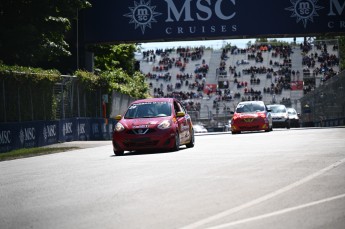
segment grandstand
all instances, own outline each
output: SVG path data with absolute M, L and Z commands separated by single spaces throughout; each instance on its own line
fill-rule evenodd
M 176 97 L 183 102 L 194 120 L 217 120 L 221 125 L 225 124 L 230 117 L 238 102 L 248 100 L 263 100 L 266 104 L 281 103 L 293 107 L 299 112 L 301 112 L 300 98 L 306 93 L 314 89 L 339 72 L 339 54 L 336 40 L 316 41 L 312 44 L 308 43 L 289 45 L 275 45 L 267 43 L 254 44 L 244 49 L 233 47 L 225 47 L 219 50 L 207 49 L 203 47 L 194 48 L 186 47 L 180 47 L 176 49 L 154 50 L 144 52 L 140 58 L 140 69 L 146 76 L 147 81 L 150 86 L 150 92 L 152 97 Z

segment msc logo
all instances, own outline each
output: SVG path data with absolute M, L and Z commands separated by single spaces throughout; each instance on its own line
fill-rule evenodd
M 56 132 L 56 125 L 46 125 L 48 126 L 44 126 L 43 131 L 43 136 L 46 141 L 48 139 L 46 138 L 52 137 L 56 137 L 57 133 Z
M 146 27 L 151 28 L 151 23 L 156 22 L 157 22 L 155 18 L 157 16 L 161 15 L 161 13 L 155 12 L 155 10 L 156 6 L 150 6 L 150 1 L 146 2 L 144 0 L 140 0 L 140 3 L 134 1 L 134 7 L 129 7 L 129 8 L 131 12 L 127 14 L 122 15 L 131 19 L 129 23 L 131 24 L 135 24 L 135 28 L 136 30 L 139 26 L 141 29 L 143 35 L 145 32 Z
M 63 136 L 71 134 L 73 134 L 72 125 L 74 124 L 71 122 L 67 122 L 62 125 L 62 130 Z
M 85 134 L 86 134 L 85 127 L 86 124 L 84 123 L 80 123 L 78 126 L 78 131 L 77 129 L 78 135 Z
M 35 128 L 31 127 L 33 128 L 25 128 L 20 130 L 19 137 L 21 144 L 24 144 L 25 141 L 31 141 L 35 140 Z
M 95 124 L 92 124 L 92 130 L 93 134 L 96 134 L 100 133 L 98 124 L 97 123 L 93 123 Z
M 313 17 L 318 16 L 317 10 L 323 9 L 325 7 L 317 6 L 316 4 L 318 0 L 289 0 L 292 4 L 292 6 L 284 9 L 292 12 L 292 13 L 290 17 L 296 17 L 296 23 L 298 23 L 301 21 L 303 22 L 304 28 L 306 28 L 308 21 L 313 22 L 315 22 L 314 21 Z
M 11 131 L 7 130 L 3 131 L 0 131 L 0 145 L 10 144 L 11 142 Z
M 197 20 L 203 22 L 213 20 L 214 13 L 218 19 L 225 21 L 229 21 L 237 15 L 232 6 L 236 6 L 236 0 L 187 0 L 183 1 L 175 0 L 164 0 L 166 4 L 166 9 L 165 15 L 166 17 L 165 22 L 169 23 L 172 22 L 178 22 L 182 21 L 184 22 Z M 155 22 L 157 23 L 156 17 L 165 14 L 155 12 L 156 6 L 151 6 L 151 1 L 140 0 L 140 3 L 134 1 L 134 7 L 129 7 L 130 13 L 122 15 L 129 18 L 130 18 L 130 24 L 135 24 L 135 30 L 140 26 L 142 33 L 144 35 L 146 27 L 151 28 L 151 23 Z M 182 5 L 176 6 L 175 2 L 183 3 Z M 227 4 L 225 8 L 223 4 Z M 171 28 L 167 29 L 170 30 Z

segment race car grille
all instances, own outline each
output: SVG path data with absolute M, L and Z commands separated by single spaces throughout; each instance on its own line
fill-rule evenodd
M 273 117 L 272 120 L 283 120 L 283 118 L 277 117 Z
M 254 130 L 259 129 L 259 126 L 257 125 L 253 126 L 240 126 L 238 127 L 242 130 Z
M 256 120 L 255 118 L 254 118 L 246 118 L 241 120 L 246 123 L 257 121 Z
M 123 144 L 127 147 L 150 147 L 155 146 L 157 145 L 159 141 L 158 140 L 152 141 L 151 140 L 139 141 L 137 141 L 141 139 L 136 139 L 138 140 L 133 140 L 124 142 Z
M 139 129 L 133 129 L 129 131 L 128 130 L 128 134 L 132 134 L 139 135 L 149 134 L 155 132 L 155 130 L 154 129 L 146 128 L 143 128 Z

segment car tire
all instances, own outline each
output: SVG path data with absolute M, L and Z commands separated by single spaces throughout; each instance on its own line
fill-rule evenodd
M 289 129 L 290 129 L 291 125 L 290 126 L 290 121 L 288 121 L 290 120 L 286 121 L 286 128 Z
M 115 156 L 123 156 L 124 155 L 124 151 L 122 150 L 116 150 L 118 151 L 114 151 Z
M 180 140 L 178 130 L 175 134 L 175 138 L 174 145 L 172 149 L 172 151 L 178 151 L 180 146 Z
M 233 136 L 235 134 L 240 134 L 242 132 L 238 131 L 232 131 Z
M 195 144 L 195 141 L 194 130 L 192 130 L 190 142 L 187 144 L 186 145 L 187 148 L 193 148 Z

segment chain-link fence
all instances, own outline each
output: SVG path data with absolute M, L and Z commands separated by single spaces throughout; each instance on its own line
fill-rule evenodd
M 63 76 L 63 81 L 55 85 L 54 93 L 57 103 L 57 119 L 63 119 L 75 117 L 80 117 L 107 118 L 116 116 L 118 114 L 122 114 L 126 110 L 129 105 L 135 98 L 116 92 L 109 93 L 100 89 L 90 90 L 86 88 L 80 83 L 76 77 L 67 76 Z
M 44 81 L 34 84 L 27 80 L 24 80 L 19 82 L 10 77 L 2 77 L 0 80 L 0 122 L 17 122 L 39 120 L 54 120 L 56 117 L 56 103 L 53 96 L 53 84 L 50 84 Z
M 52 85 L 16 83 L 12 81 L 4 79 L 0 79 L 0 122 L 16 122 L 46 120 L 59 120 L 77 117 L 108 118 L 123 113 L 128 106 L 134 99 L 127 95 L 116 92 L 110 93 L 101 90 L 101 88 L 92 90 L 86 88 L 79 81 L 77 77 L 71 76 L 62 76 L 62 80 Z
M 324 82 L 316 89 L 312 91 L 307 94 L 301 99 L 302 113 L 302 121 L 305 126 L 337 126 L 345 124 L 345 70 L 339 74 Z
M 58 119 L 63 119 L 75 117 L 102 117 L 102 93 L 101 89 L 90 90 L 83 87 L 79 82 L 77 78 L 72 76 L 63 76 L 63 80 L 54 86 L 54 96 L 56 100 L 57 104 L 56 117 Z

